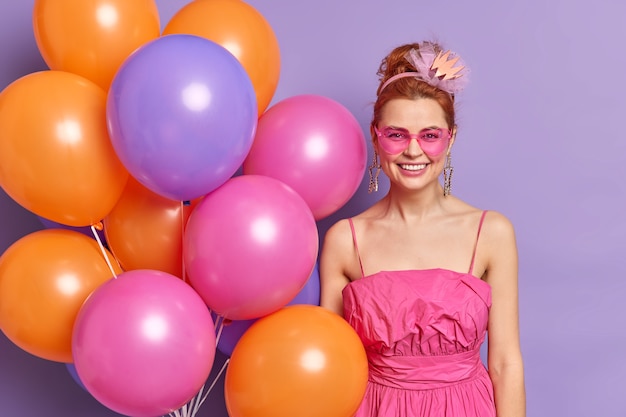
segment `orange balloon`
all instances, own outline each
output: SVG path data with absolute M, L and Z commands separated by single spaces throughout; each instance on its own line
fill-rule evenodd
M 183 277 L 182 256 L 183 227 L 198 200 L 192 201 L 190 205 L 185 205 L 180 201 L 170 200 L 155 193 L 145 187 L 130 176 L 127 185 L 115 207 L 104 220 L 104 227 L 106 240 L 112 252 L 125 270 L 148 269 L 163 271 L 179 277 Z
M 280 73 L 280 52 L 277 39 L 270 25 L 258 11 L 246 2 L 238 0 L 201 0 L 191 2 L 179 10 L 170 20 L 164 29 L 163 35 L 172 34 L 190 34 L 206 38 L 222 46 L 234 55 L 243 66 L 251 80 L 257 97 L 258 111 L 259 116 L 263 113 L 271 101 L 276 89 Z
M 33 25 L 35 38 L 40 52 L 50 69 L 71 72 L 89 79 L 107 90 L 122 62 L 138 47 L 160 36 L 160 22 L 158 9 L 154 0 L 35 0 L 33 11 Z
M 68 363 L 72 362 L 71 342 L 74 322 L 83 303 L 96 288 L 113 276 L 100 247 L 96 241 L 78 232 L 62 229 L 47 229 L 26 235 L 11 245 L 0 258 L 0 329 L 13 342 L 24 350 L 43 359 Z M 117 275 L 122 272 L 110 253 L 104 249 Z
M 321 307 L 309 305 L 294 305 L 282 309 L 256 321 L 243 335 L 233 350 L 226 374 L 224 391 L 228 413 L 232 417 L 352 417 L 363 399 L 368 375 L 367 357 L 363 346 L 357 334 L 343 318 Z
M 121 195 L 128 177 L 128 173 L 118 158 L 109 138 L 106 123 L 106 93 L 97 85 L 78 75 L 60 71 L 43 71 L 27 75 L 13 82 L 0 93 L 0 186 L 19 204 L 38 215 L 61 224 L 78 227 L 92 225 L 103 219 L 111 210 Z

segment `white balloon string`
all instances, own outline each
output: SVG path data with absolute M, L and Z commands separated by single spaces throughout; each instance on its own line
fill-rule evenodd
M 185 207 L 185 202 L 181 201 L 180 211 L 181 215 L 181 252 L 182 280 L 185 282 L 187 282 L 185 266 L 184 257 L 183 259 L 184 251 L 184 247 L 183 249 L 184 244 L 185 222 L 185 217 L 184 213 Z
M 222 367 L 209 387 L 207 391 L 204 395 L 201 400 L 196 406 L 193 411 L 192 415 L 189 417 L 194 417 L 197 412 L 207 398 L 209 394 L 225 370 L 231 358 L 227 358 L 224 363 Z M 202 389 L 199 394 L 198 395 L 202 394 Z
M 168 417 L 195 417 L 200 408 L 203 404 L 219 379 L 225 370 L 231 358 L 227 358 L 222 367 L 205 393 L 206 384 L 203 384 L 197 394 L 186 404 L 178 410 L 169 413 Z
M 104 258 L 114 278 L 117 279 L 117 276 L 108 256 L 107 253 L 94 225 L 91 225 L 91 229 L 93 234 L 95 238 L 98 243 Z
M 189 417 L 190 417 L 196 414 L 199 408 L 199 405 L 200 397 L 205 388 L 205 384 L 204 383 L 199 391 L 189 403 Z
M 220 338 L 223 330 L 224 324 L 224 317 L 218 315 L 216 321 L 216 322 L 220 323 L 217 326 L 216 344 L 219 343 Z

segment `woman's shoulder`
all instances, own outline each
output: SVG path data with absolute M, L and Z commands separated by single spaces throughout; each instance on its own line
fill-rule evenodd
M 471 221 L 471 219 L 484 216 L 483 223 L 484 228 L 492 229 L 496 232 L 507 233 L 513 231 L 513 227 L 512 223 L 506 215 L 496 210 L 480 208 L 457 198 L 454 207 L 451 211 L 456 213 L 459 217 L 464 217 Z
M 352 235 L 350 222 L 353 220 L 350 218 L 344 218 L 337 221 L 330 226 L 325 233 L 324 238 L 324 246 L 327 247 L 331 246 L 335 249 L 339 247 L 346 247 L 351 244 L 352 240 L 351 236 Z
M 375 210 L 371 207 L 350 217 L 339 219 L 329 227 L 325 233 L 324 240 L 324 244 L 329 245 L 327 244 L 342 246 L 344 245 L 349 246 L 353 246 L 353 234 L 359 235 L 366 226 L 366 223 L 372 220 L 373 216 L 372 214 Z
M 490 253 L 497 254 L 508 254 L 512 251 L 516 251 L 516 239 L 514 227 L 510 219 L 499 211 L 493 210 L 484 210 L 485 213 L 483 223 L 480 232 L 480 245 Z
M 493 234 L 497 236 L 508 235 L 514 235 L 514 228 L 513 224 L 509 218 L 501 212 L 494 210 L 484 210 L 485 214 L 484 222 L 483 227 L 488 233 Z
M 470 230 L 474 229 L 479 221 L 479 229 L 481 242 L 496 246 L 503 243 L 515 241 L 515 233 L 513 224 L 509 218 L 504 214 L 497 210 L 480 208 L 470 204 L 458 199 L 450 211 L 451 216 L 449 220 L 459 226 L 464 225 Z

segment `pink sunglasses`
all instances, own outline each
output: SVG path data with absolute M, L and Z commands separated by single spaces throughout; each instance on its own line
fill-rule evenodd
M 380 146 L 386 153 L 393 154 L 397 154 L 401 153 L 408 148 L 411 139 L 416 139 L 420 147 L 426 154 L 435 156 L 440 154 L 445 150 L 452 135 L 451 130 L 444 128 L 427 128 L 422 130 L 416 134 L 409 133 L 407 129 L 386 126 L 379 130 L 376 126 L 374 129 L 379 141 Z

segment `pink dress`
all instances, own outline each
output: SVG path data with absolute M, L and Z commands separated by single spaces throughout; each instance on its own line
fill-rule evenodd
M 491 288 L 487 283 L 472 275 L 475 248 L 468 274 L 442 269 L 391 271 L 382 271 L 351 282 L 343 290 L 344 316 L 360 336 L 367 353 L 369 365 L 369 379 L 365 395 L 356 417 L 495 417 L 493 387 L 487 371 L 480 358 L 480 347 L 486 336 L 489 309 L 491 305 Z M 355 246 L 358 252 L 353 224 L 350 220 Z M 477 240 L 485 213 L 483 212 L 478 229 Z

